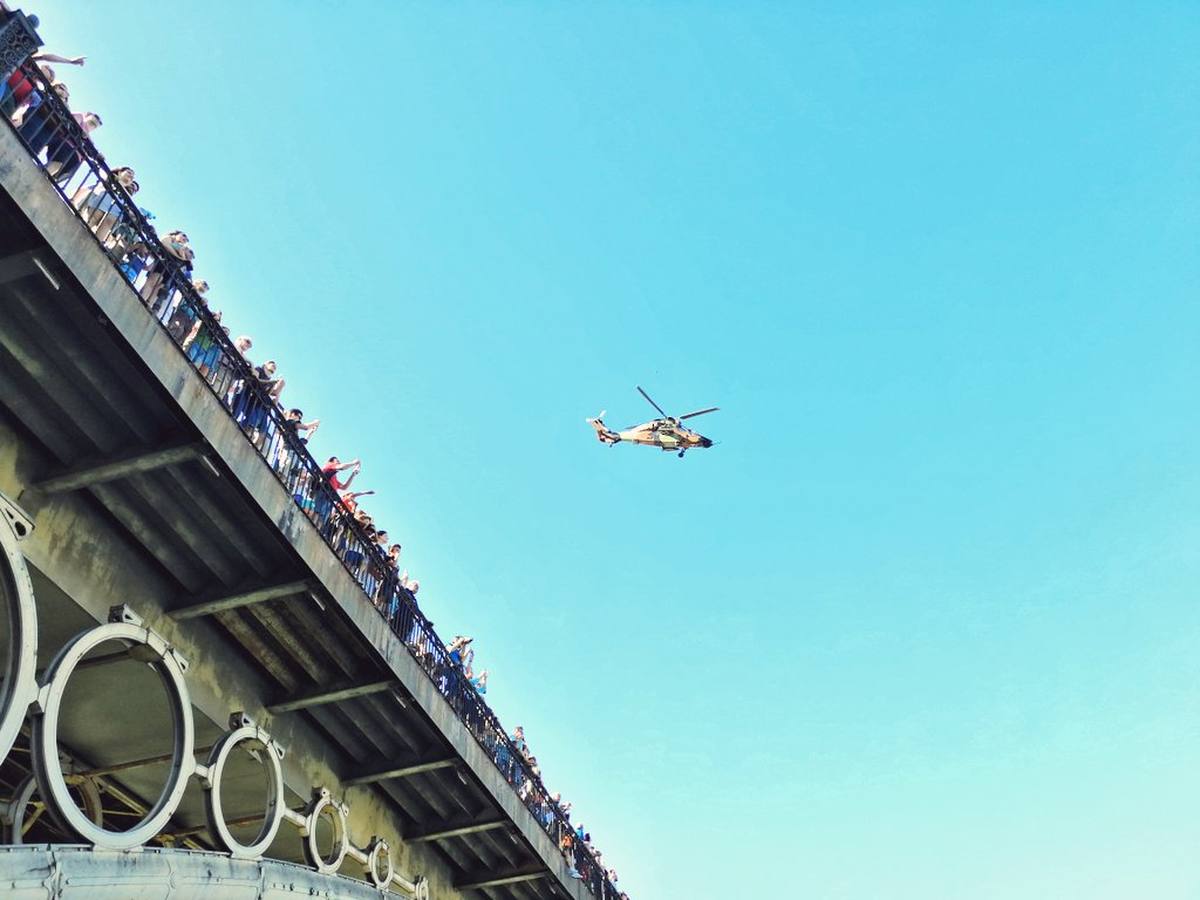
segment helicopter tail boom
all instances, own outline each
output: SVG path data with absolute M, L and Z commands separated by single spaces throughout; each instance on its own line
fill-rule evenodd
M 597 417 L 587 419 L 588 424 L 591 425 L 596 432 L 597 436 L 601 443 L 612 445 L 620 441 L 621 439 L 619 434 L 606 427 L 602 418 L 605 412 L 601 412 Z

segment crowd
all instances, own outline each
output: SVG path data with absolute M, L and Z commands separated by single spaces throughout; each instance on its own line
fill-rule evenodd
M 133 202 L 141 189 L 131 166 L 110 167 L 90 139 L 103 122 L 96 112 L 70 112 L 70 91 L 50 64 L 83 66 L 86 59 L 39 52 L 0 85 L 0 110 L 141 300 L 180 347 L 333 550 L 471 730 L 522 801 L 560 847 L 571 873 L 607 900 L 627 900 L 627 895 L 616 890 L 617 872 L 603 866 L 603 856 L 582 824 L 571 825 L 571 804 L 545 791 L 537 758 L 530 752 L 522 726 L 507 734 L 483 699 L 488 689 L 488 669 L 476 670 L 473 637 L 458 634 L 448 645 L 441 642 L 416 602 L 421 583 L 400 566 L 402 549 L 359 503 L 375 491 L 353 489 L 363 462 L 331 456 L 319 467 L 306 447 L 321 426 L 320 418 L 306 419 L 302 408 L 282 404 L 286 381 L 274 359 L 252 363 L 253 340 L 245 334 L 232 339 L 221 312 L 210 305 L 208 283 L 193 274 L 195 254 L 186 231 L 175 230 L 159 235 L 152 224 L 154 214 Z M 0 0 L 0 19 L 10 11 Z

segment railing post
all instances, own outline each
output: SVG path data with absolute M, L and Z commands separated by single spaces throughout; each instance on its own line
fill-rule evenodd
M 35 30 L 36 20 L 31 21 L 22 11 L 15 10 L 0 22 L 0 83 L 6 82 L 13 74 L 43 43 Z

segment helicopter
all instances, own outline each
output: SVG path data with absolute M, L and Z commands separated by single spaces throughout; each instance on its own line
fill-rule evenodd
M 662 417 L 618 432 L 610 429 L 603 422 L 604 410 L 597 417 L 586 420 L 594 429 L 600 442 L 612 446 L 623 441 L 632 443 L 659 447 L 664 451 L 677 451 L 681 459 L 687 450 L 712 447 L 713 441 L 681 425 L 684 420 L 716 411 L 717 407 L 708 408 L 677 417 L 668 416 L 641 387 L 637 385 L 637 389 Z

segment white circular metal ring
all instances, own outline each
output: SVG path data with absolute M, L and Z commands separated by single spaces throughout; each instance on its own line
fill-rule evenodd
M 37 614 L 31 583 L 23 555 L 16 544 L 23 535 L 16 530 L 26 526 L 14 522 L 0 510 L 0 607 L 5 608 L 8 617 L 7 642 L 7 663 L 0 672 L 0 762 L 4 761 L 12 748 L 30 704 L 36 696 Z
M 394 863 L 387 841 L 377 837 L 372 843 L 368 854 L 367 871 L 372 883 L 381 890 L 386 889 L 390 883 L 394 874 Z M 386 869 L 382 868 L 381 859 L 386 861 Z
M 304 830 L 303 853 L 308 865 L 324 875 L 337 874 L 349 850 L 349 840 L 345 806 L 334 801 L 327 790 L 323 789 L 315 797 L 309 807 Z M 334 829 L 334 853 L 328 858 L 322 856 L 318 845 L 317 828 L 320 817 L 327 810 L 331 813 Z
M 36 780 L 31 773 L 19 783 L 9 804 L 9 812 L 5 826 L 5 843 L 17 845 L 25 844 L 23 838 L 26 830 L 26 818 L 29 806 L 37 790 Z M 80 793 L 86 815 L 97 825 L 103 825 L 104 813 L 99 788 L 93 779 L 87 778 L 74 785 Z
M 5 818 L 5 843 L 14 844 L 23 844 L 22 835 L 24 831 L 26 812 L 36 790 L 36 781 L 31 773 L 18 783 L 13 796 L 8 805 L 8 812 Z
M 172 650 L 160 636 L 145 627 L 127 622 L 111 622 L 81 633 L 61 649 L 46 671 L 33 716 L 33 763 L 39 789 L 51 813 L 65 830 L 101 849 L 127 850 L 144 844 L 161 831 L 177 808 L 191 775 L 195 772 L 193 716 L 182 667 Z M 68 681 L 78 665 L 90 651 L 109 640 L 148 648 L 147 662 L 162 679 L 170 701 L 173 729 L 173 750 L 169 774 L 160 796 L 142 820 L 126 831 L 111 831 L 95 824 L 74 803 L 59 763 L 58 746 L 58 721 Z
M 283 818 L 284 784 L 279 752 L 268 734 L 256 725 L 248 724 L 226 732 L 213 747 L 208 760 L 208 773 L 204 783 L 206 812 L 210 831 L 220 845 L 236 859 L 258 859 L 263 855 L 275 838 Z M 250 844 L 243 844 L 234 837 L 224 819 L 221 796 L 221 780 L 225 766 L 233 749 L 243 743 L 259 744 L 268 774 L 268 797 L 265 817 L 259 833 Z

